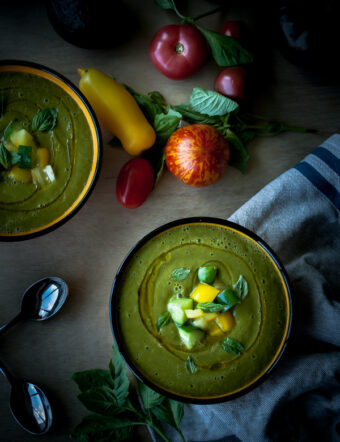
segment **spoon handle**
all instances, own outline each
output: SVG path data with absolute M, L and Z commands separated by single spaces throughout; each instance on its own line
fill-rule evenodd
M 12 373 L 9 369 L 0 358 L 0 371 L 3 375 L 8 381 L 11 385 L 12 387 L 16 379 Z
M 21 311 L 17 316 L 7 323 L 0 327 L 0 335 L 6 331 L 8 329 L 18 322 L 22 317 Z

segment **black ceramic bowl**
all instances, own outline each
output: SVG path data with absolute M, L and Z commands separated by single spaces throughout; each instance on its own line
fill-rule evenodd
M 48 232 L 60 226 L 72 217 L 86 201 L 94 187 L 99 173 L 102 155 L 102 144 L 99 124 L 94 113 L 85 97 L 68 79 L 51 69 L 31 62 L 6 60 L 0 62 L 0 94 L 4 97 L 5 107 L 0 114 L 0 137 L 4 138 L 4 131 L 10 121 L 16 120 L 37 139 L 40 135 L 38 147 L 51 139 L 50 153 L 50 161 L 54 170 L 58 188 L 53 190 L 53 196 L 37 198 L 49 189 L 36 187 L 33 182 L 23 183 L 18 179 L 12 184 L 11 178 L 7 178 L 7 172 L 0 172 L 5 175 L 0 182 L 0 240 L 9 241 L 32 238 Z M 47 108 L 58 108 L 56 131 L 42 133 L 34 132 L 31 126 L 32 114 Z M 2 187 L 6 181 L 12 185 L 21 187 L 14 197 L 10 194 L 9 187 Z M 63 157 L 68 159 L 65 167 L 58 162 Z
M 128 366 L 142 382 L 165 396 L 184 402 L 204 404 L 227 401 L 247 392 L 265 380 L 282 355 L 290 333 L 292 313 L 290 290 L 286 273 L 277 256 L 263 240 L 245 228 L 225 220 L 205 217 L 181 219 L 159 227 L 140 240 L 127 255 L 120 267 L 113 282 L 110 305 L 110 319 L 115 341 Z M 174 345 L 174 337 L 178 331 L 172 321 L 159 332 L 157 328 L 157 318 L 166 310 L 167 302 L 173 293 L 182 292 L 182 296 L 189 297 L 192 289 L 197 283 L 197 269 L 199 265 L 215 265 L 230 283 L 234 283 L 238 277 L 238 272 L 246 275 L 250 293 L 233 311 L 235 323 L 231 331 L 223 334 L 217 333 L 217 337 L 205 336 L 209 352 L 204 346 L 188 351 L 179 341 Z M 230 354 L 222 348 L 221 341 L 229 336 L 244 344 L 244 350 L 239 354 Z M 172 281 L 170 274 L 175 267 L 191 269 L 186 281 Z M 189 355 L 194 360 L 197 368 L 196 373 L 189 373 L 186 362 Z

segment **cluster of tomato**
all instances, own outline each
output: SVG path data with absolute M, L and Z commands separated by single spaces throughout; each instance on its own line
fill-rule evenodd
M 193 26 L 186 24 L 170 25 L 163 27 L 157 31 L 152 40 L 149 49 L 149 55 L 153 64 L 159 72 L 171 79 L 178 80 L 182 80 L 192 75 L 200 69 L 206 61 L 208 52 L 206 42 L 201 32 Z M 245 94 L 245 88 L 246 70 L 241 66 L 224 68 L 217 76 L 214 83 L 214 89 L 218 92 L 226 96 L 235 100 L 240 100 L 244 98 Z M 221 34 L 238 39 L 241 37 L 242 23 L 238 21 L 233 21 L 229 20 L 224 23 L 220 30 Z

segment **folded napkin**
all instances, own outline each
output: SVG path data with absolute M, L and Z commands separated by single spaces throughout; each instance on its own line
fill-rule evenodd
M 290 342 L 283 356 L 269 377 L 264 383 L 245 395 L 226 403 L 213 405 L 186 405 L 181 428 L 188 441 L 271 441 L 340 441 L 340 225 L 339 221 L 340 199 L 340 135 L 333 135 L 296 166 L 283 174 L 265 187 L 231 216 L 230 220 L 247 227 L 264 239 L 279 256 L 288 273 L 291 284 L 293 305 L 293 323 Z M 180 440 L 177 434 L 167 428 L 170 439 L 175 442 Z

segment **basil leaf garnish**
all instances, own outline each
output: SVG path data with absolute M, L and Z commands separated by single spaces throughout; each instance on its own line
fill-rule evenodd
M 0 119 L 3 116 L 6 111 L 7 101 L 6 97 L 2 94 L 0 94 Z
M 190 269 L 181 267 L 183 268 L 178 268 L 173 270 L 171 273 L 171 278 L 177 281 L 181 281 L 187 278 L 190 273 Z
M 205 114 L 209 116 L 222 116 L 235 110 L 239 107 L 238 103 L 232 100 L 217 92 L 203 89 L 199 87 L 195 87 L 192 92 L 190 99 L 190 103 L 193 110 Z
M 12 163 L 11 158 L 11 154 L 1 142 L 0 145 L 0 165 L 6 170 L 7 170 L 11 167 Z
M 7 141 L 12 133 L 13 131 L 14 124 L 17 122 L 17 119 L 14 119 L 10 121 L 10 122 L 6 127 L 4 131 L 3 138 L 3 139 Z
M 157 320 L 157 324 L 156 324 L 158 332 L 160 332 L 160 330 L 170 322 L 171 317 L 170 312 L 165 312 L 159 316 Z
M 210 302 L 207 302 L 203 303 L 199 303 L 197 304 L 197 308 L 202 310 L 202 311 L 206 313 L 210 313 L 221 312 L 225 310 L 225 306 L 221 304 L 218 304 Z
M 58 109 L 56 108 L 48 108 L 41 111 L 40 111 L 33 117 L 31 127 L 33 131 L 37 131 L 46 132 L 54 129 L 56 125 L 57 121 Z
M 236 283 L 234 285 L 233 283 L 233 288 L 242 301 L 243 300 L 244 300 L 248 293 L 248 284 L 246 280 L 243 275 L 240 275 Z
M 227 352 L 235 354 L 239 354 L 244 350 L 244 346 L 238 341 L 234 339 L 228 337 L 224 339 L 223 340 L 221 343 L 222 348 Z
M 193 374 L 197 371 L 197 367 L 193 358 L 189 355 L 186 360 L 185 363 L 186 370 L 191 374 Z
M 252 54 L 247 50 L 235 39 L 231 37 L 197 26 L 204 36 L 211 50 L 211 52 L 215 60 L 218 65 L 224 67 L 233 66 L 251 63 L 254 59 Z

